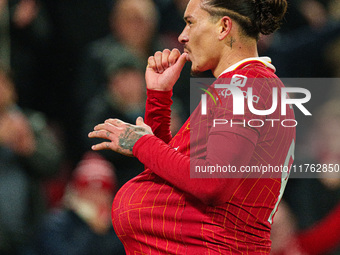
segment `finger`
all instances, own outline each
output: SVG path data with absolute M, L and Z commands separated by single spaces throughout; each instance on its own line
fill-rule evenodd
M 120 148 L 118 144 L 113 142 L 103 142 L 92 146 L 91 149 L 95 151 L 104 150 L 110 150 L 115 151 L 121 154 L 132 157 L 133 155 L 131 151 Z
M 179 50 L 175 48 L 175 49 L 172 50 L 169 56 L 169 65 L 171 66 L 175 64 L 177 60 L 180 56 L 181 54 Z
M 164 70 L 168 68 L 169 66 L 169 56 L 171 52 L 169 49 L 165 49 L 164 51 L 163 49 L 162 60 L 162 65 L 164 69 Z
M 88 137 L 91 138 L 98 138 L 107 139 L 113 141 L 116 139 L 116 134 L 106 130 L 99 130 L 97 131 L 93 131 L 88 134 Z
M 129 125 L 129 123 L 127 123 L 121 120 L 117 119 L 106 119 L 104 123 L 113 125 L 113 126 L 117 127 L 121 127 L 125 125 Z
M 164 69 L 162 65 L 162 52 L 158 51 L 157 51 L 154 56 L 154 58 L 158 72 L 161 73 L 165 72 L 164 71 Z
M 109 123 L 101 123 L 103 124 L 99 124 L 94 127 L 94 131 L 106 130 L 107 131 L 111 132 L 115 132 L 116 129 L 120 127 L 118 127 Z
M 138 117 L 136 120 L 136 126 L 143 128 L 144 132 L 147 132 L 149 134 L 153 134 L 151 127 L 149 126 L 145 123 L 143 118 L 142 117 Z
M 142 127 L 144 128 L 148 128 L 150 127 L 146 124 L 145 123 L 142 117 L 138 117 L 136 120 L 136 126 Z
M 121 126 L 114 125 L 108 122 L 104 122 L 106 123 L 99 124 L 94 127 L 94 131 L 90 132 L 88 136 L 91 138 L 98 137 L 101 135 L 100 138 L 106 138 L 107 140 L 107 137 L 102 137 L 104 136 L 103 133 L 107 134 L 107 132 L 111 133 L 115 135 L 122 131 L 122 129 L 125 127 Z
M 105 125 L 106 124 L 102 123 L 97 125 L 94 127 L 95 132 L 96 131 L 103 129 L 104 129 Z
M 150 56 L 148 59 L 148 65 L 147 67 L 152 69 L 156 72 L 158 71 L 154 57 L 155 56 Z
M 114 143 L 110 142 L 103 142 L 92 146 L 91 149 L 95 151 L 102 150 L 114 150 Z
M 136 125 L 139 126 L 143 126 L 145 124 L 143 118 L 139 116 L 136 120 Z
M 176 67 L 175 67 L 178 71 L 179 73 L 182 70 L 187 60 L 187 56 L 188 54 L 186 53 L 184 53 L 181 55 L 180 56 L 175 64 Z

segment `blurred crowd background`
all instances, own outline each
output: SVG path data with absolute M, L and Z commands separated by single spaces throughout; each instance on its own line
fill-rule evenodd
M 112 152 L 90 153 L 90 148 L 96 141 L 88 139 L 87 135 L 95 125 L 112 116 L 134 124 L 136 117 L 144 115 L 145 89 L 144 73 L 148 56 L 159 50 L 176 47 L 183 50 L 177 39 L 185 25 L 183 15 L 188 0 L 0 0 L 0 255 L 76 254 L 80 255 L 105 254 L 125 254 L 123 249 L 112 228 L 110 221 L 110 206 L 115 193 L 120 186 L 143 170 L 143 166 L 134 158 L 128 158 Z M 259 54 L 271 56 L 279 77 L 324 79 L 310 84 L 313 101 L 309 106 L 314 118 L 302 119 L 297 131 L 296 164 L 313 163 L 340 164 L 340 82 L 331 78 L 340 78 L 340 0 L 290 0 L 287 15 L 280 30 L 273 35 L 262 37 L 259 42 Z M 340 173 L 333 172 L 311 179 L 292 178 L 289 182 L 273 226 L 272 238 L 274 255 L 325 254 L 340 254 Z M 174 135 L 189 114 L 189 93 L 190 63 L 187 63 L 174 90 L 171 129 Z

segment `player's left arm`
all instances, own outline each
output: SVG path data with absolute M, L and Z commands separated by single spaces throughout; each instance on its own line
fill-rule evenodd
M 192 195 L 208 205 L 216 205 L 224 203 L 232 196 L 241 178 L 236 178 L 230 179 L 231 175 L 226 175 L 221 178 L 191 178 L 190 173 L 190 164 L 205 167 L 218 164 L 222 166 L 232 165 L 238 168 L 243 165 L 247 165 L 254 151 L 254 144 L 248 139 L 243 136 L 229 132 L 218 132 L 209 136 L 208 142 L 207 155 L 205 159 L 192 159 L 168 146 L 165 142 L 153 135 L 150 128 L 139 118 L 136 125 L 125 123 L 119 120 L 108 120 L 104 123 L 96 126 L 94 131 L 89 134 L 89 137 L 96 137 L 110 140 L 93 146 L 92 149 L 96 150 L 109 149 L 119 152 L 128 156 L 136 156 L 145 166 L 149 168 L 156 174 L 169 182 L 179 189 Z
M 170 130 L 171 116 L 171 106 L 173 102 L 171 98 L 172 96 L 172 91 L 159 91 L 155 90 L 147 89 L 147 98 L 145 108 L 145 123 L 150 126 L 154 135 L 161 139 L 166 143 L 169 143 L 172 138 L 172 135 Z

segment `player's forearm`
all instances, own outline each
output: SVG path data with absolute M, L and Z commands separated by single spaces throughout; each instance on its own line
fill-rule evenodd
M 171 111 L 172 99 L 171 100 L 172 95 L 172 91 L 157 91 L 147 89 L 147 98 L 145 110 L 145 123 L 151 127 L 153 132 L 157 137 L 161 139 L 167 144 L 172 138 L 170 130 Z
M 133 149 L 133 153 L 138 159 L 155 173 L 172 184 L 179 189 L 192 195 L 200 200 L 204 203 L 210 205 L 216 205 L 224 203 L 231 197 L 240 179 L 227 179 L 225 175 L 224 178 L 190 178 L 190 157 L 186 156 L 170 147 L 159 139 L 152 135 L 148 135 L 141 138 L 135 145 Z M 207 159 L 191 159 L 191 163 L 197 165 L 206 166 L 212 165 L 215 160 L 210 157 Z M 232 162 L 228 163 L 228 156 L 226 155 L 224 162 L 220 162 L 221 164 L 233 164 Z M 248 163 L 244 157 L 238 164 L 244 164 Z M 248 154 L 248 152 L 244 150 L 244 155 Z

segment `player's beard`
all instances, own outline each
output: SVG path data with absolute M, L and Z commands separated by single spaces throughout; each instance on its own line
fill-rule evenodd
M 198 70 L 193 70 L 191 66 L 190 73 L 190 75 L 194 78 L 214 78 L 213 74 L 212 74 L 211 70 L 200 71 Z M 190 62 L 191 64 L 192 66 L 192 62 Z
M 205 77 L 201 75 L 203 74 L 201 73 L 205 73 L 204 72 L 197 70 L 193 70 L 191 66 L 191 68 L 190 75 L 195 78 Z M 191 63 L 192 65 L 192 62 Z
M 190 74 L 191 76 L 196 78 L 200 77 L 201 72 L 199 71 L 197 71 L 191 70 Z
M 203 71 L 197 71 L 197 70 L 195 71 L 191 69 L 190 75 L 194 78 L 214 78 L 213 74 L 212 74 L 211 70 Z

